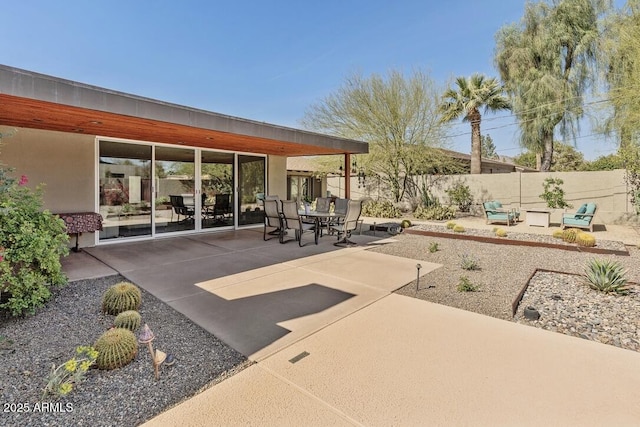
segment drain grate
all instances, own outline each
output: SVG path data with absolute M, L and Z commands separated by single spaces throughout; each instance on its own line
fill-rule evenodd
M 289 360 L 289 362 L 293 364 L 310 355 L 311 354 L 305 351 L 301 353 Z

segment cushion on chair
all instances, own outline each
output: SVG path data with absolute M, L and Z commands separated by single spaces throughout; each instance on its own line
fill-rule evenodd
M 501 202 L 499 201 L 493 201 L 493 205 L 495 209 L 501 209 L 503 206 Z
M 589 215 L 593 215 L 595 212 L 596 208 L 596 204 L 594 203 L 588 203 L 586 209 L 585 214 Z
M 587 207 L 587 203 L 585 203 L 580 206 L 580 207 L 576 212 L 576 214 L 582 214 L 586 213 Z
M 562 223 L 565 225 L 571 225 L 575 226 L 588 227 L 590 224 L 590 217 L 586 219 L 582 219 L 569 217 L 564 217 Z

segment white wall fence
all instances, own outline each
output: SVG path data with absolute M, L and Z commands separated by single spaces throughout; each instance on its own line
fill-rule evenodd
M 539 197 L 543 192 L 543 183 L 546 178 L 559 178 L 564 182 L 561 186 L 565 193 L 565 200 L 574 208 L 566 208 L 566 212 L 574 212 L 582 203 L 595 202 L 598 206 L 596 220 L 601 223 L 621 224 L 630 223 L 640 223 L 640 219 L 630 201 L 624 170 L 603 171 L 531 173 L 518 172 L 495 174 L 467 175 L 454 175 L 425 178 L 432 183 L 431 192 L 444 204 L 449 204 L 449 198 L 445 191 L 458 182 L 468 185 L 474 198 L 474 208 L 477 213 L 481 212 L 480 203 L 489 200 L 500 200 L 505 207 L 512 207 L 521 209 L 546 207 L 546 202 Z M 367 177 L 364 186 L 360 186 L 357 177 L 351 177 L 351 198 L 391 199 L 390 195 L 376 177 Z M 327 188 L 330 194 L 344 196 L 345 177 L 327 177 Z M 551 222 L 559 222 L 561 213 L 565 210 L 556 210 L 552 215 Z M 407 209 L 410 203 L 406 203 Z

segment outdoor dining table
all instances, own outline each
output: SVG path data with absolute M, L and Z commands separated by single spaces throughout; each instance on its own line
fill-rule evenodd
M 310 211 L 303 210 L 299 210 L 298 212 L 300 216 L 309 218 L 315 220 L 315 233 L 318 234 L 320 229 L 321 222 L 324 218 L 328 220 L 333 219 L 344 218 L 345 215 L 341 213 L 329 212 L 320 212 L 309 210 Z

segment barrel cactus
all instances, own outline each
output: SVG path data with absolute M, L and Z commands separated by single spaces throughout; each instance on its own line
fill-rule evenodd
M 138 344 L 134 333 L 127 329 L 121 328 L 111 328 L 98 338 L 94 345 L 95 350 L 99 353 L 96 361 L 96 365 L 99 369 L 108 370 L 119 368 L 124 366 L 131 362 L 137 354 Z
M 563 231 L 563 240 L 568 243 L 575 243 L 578 235 L 580 232 L 580 230 L 572 228 L 570 228 Z
M 588 247 L 594 247 L 596 244 L 596 240 L 594 236 L 592 234 L 584 232 L 582 232 L 577 235 L 576 239 L 576 243 L 581 246 Z
M 141 304 L 141 293 L 139 288 L 135 285 L 129 282 L 119 282 L 108 289 L 103 296 L 102 307 L 102 312 L 109 314 L 116 315 L 124 311 L 131 310 L 138 310 Z
M 453 231 L 457 233 L 461 233 L 465 232 L 465 228 L 461 225 L 456 225 L 453 227 Z
M 412 226 L 411 221 L 407 219 L 404 219 L 401 223 L 401 227 L 403 228 L 407 228 Z
M 563 239 L 564 237 L 564 230 L 555 230 L 552 235 L 553 237 L 554 238 L 559 239 Z
M 504 229 L 500 228 L 499 228 L 495 231 L 495 235 L 499 237 L 507 237 L 507 233 Z
M 138 311 L 132 310 L 128 310 L 118 314 L 114 321 L 114 326 L 118 328 L 124 328 L 134 332 L 140 327 L 141 321 L 141 316 Z
M 448 221 L 446 224 L 446 228 L 449 229 L 453 229 L 456 225 L 457 224 L 453 221 Z

